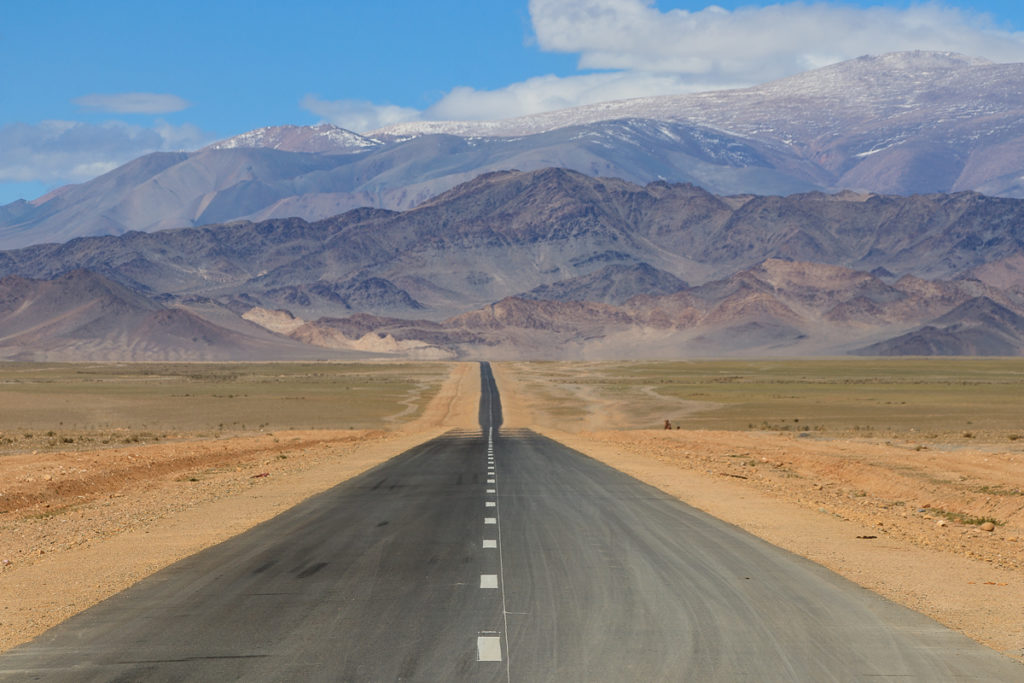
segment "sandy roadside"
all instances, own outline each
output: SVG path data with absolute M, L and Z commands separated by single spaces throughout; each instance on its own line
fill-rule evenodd
M 891 503 L 901 496 L 921 505 L 941 504 L 953 495 L 941 486 L 924 486 L 909 475 L 904 482 L 890 470 L 873 465 L 889 455 L 908 461 L 908 453 L 883 444 L 856 444 L 857 459 L 849 457 L 846 444 L 805 443 L 801 438 L 744 432 L 642 431 L 597 431 L 572 433 L 556 428 L 522 390 L 507 366 L 493 365 L 500 393 L 505 428 L 528 427 L 654 486 L 687 503 L 792 552 L 812 560 L 889 599 L 927 615 L 1008 656 L 1024 661 L 1024 623 L 1020 607 L 1024 602 L 1024 506 L 1017 496 L 997 500 L 1008 523 L 994 534 L 953 524 L 926 513 Z M 1011 456 L 998 463 L 994 455 L 985 466 L 1000 469 L 1008 482 L 1016 481 L 1021 465 Z M 972 465 L 963 458 L 948 458 L 941 468 L 968 471 Z M 923 468 L 938 467 L 925 461 Z
M 75 472 L 57 468 L 55 456 L 0 460 L 0 472 L 8 482 L 24 478 L 22 471 L 26 466 L 53 472 L 37 476 L 39 483 L 53 484 L 67 476 L 66 486 L 83 502 L 51 501 L 38 503 L 33 509 L 0 515 L 0 652 L 27 641 L 58 623 L 180 559 L 232 537 L 314 495 L 371 468 L 408 449 L 452 429 L 478 429 L 479 372 L 475 363 L 459 363 L 418 419 L 388 431 L 345 430 L 286 431 L 264 436 L 132 447 L 130 453 L 115 449 L 66 455 L 61 462 L 88 462 L 91 474 L 72 483 Z M 163 472 L 155 478 L 142 471 L 177 458 L 189 468 Z M 131 458 L 135 467 L 126 470 L 120 462 Z M 97 469 L 112 476 L 95 476 Z

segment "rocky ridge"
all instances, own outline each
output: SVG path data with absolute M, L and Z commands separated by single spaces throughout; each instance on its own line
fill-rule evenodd
M 0 277 L 7 276 L 11 310 L 0 345 L 0 357 L 66 358 L 261 357 L 329 349 L 338 353 L 370 352 L 425 357 L 674 357 L 741 354 L 934 353 L 1017 354 L 1022 347 L 1020 331 L 1008 316 L 1024 313 L 1024 284 L 1019 276 L 1024 250 L 1024 201 L 965 193 L 904 197 L 863 193 L 717 196 L 690 184 L 649 183 L 645 186 L 553 168 L 530 172 L 505 171 L 482 175 L 405 212 L 363 208 L 313 223 L 295 218 L 88 238 L 0 253 Z M 61 279 L 82 270 L 110 291 L 116 287 L 133 312 L 93 319 L 84 314 L 101 304 L 79 305 L 72 285 Z M 941 317 L 974 299 L 1006 310 L 959 321 Z M 31 321 L 17 301 L 35 299 L 48 287 L 66 292 L 45 307 L 33 303 Z M 917 335 L 914 343 L 887 341 Z M 182 333 L 164 334 L 168 327 L 182 326 Z M 148 315 L 162 325 L 141 324 Z M 164 339 L 148 347 L 142 338 Z

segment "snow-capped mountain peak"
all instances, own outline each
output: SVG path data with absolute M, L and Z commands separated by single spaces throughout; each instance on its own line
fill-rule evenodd
M 313 126 L 298 126 L 290 125 L 259 128 L 210 145 L 207 149 L 264 148 L 293 152 L 320 153 L 345 153 L 367 149 L 381 145 L 379 141 L 328 123 L 323 123 Z
M 927 106 L 923 103 L 914 104 L 915 93 L 922 88 L 933 88 L 938 82 L 961 91 L 983 89 L 991 79 L 1005 79 L 1005 71 L 1022 70 L 1023 64 L 1000 64 L 955 53 L 918 50 L 861 57 L 752 87 L 681 95 L 656 96 L 606 102 L 496 121 L 429 121 L 397 124 L 367 133 L 370 137 L 384 139 L 405 139 L 419 135 L 442 134 L 465 136 L 517 136 L 534 134 L 571 126 L 625 118 L 651 119 L 692 123 L 743 135 L 760 135 L 767 131 L 763 119 L 778 117 L 777 123 L 784 124 L 793 117 L 814 118 L 819 126 L 823 107 L 835 107 L 868 115 L 890 114 L 893 107 Z M 974 98 L 978 107 L 985 106 L 984 98 Z M 790 133 L 783 133 L 780 137 L 784 142 Z

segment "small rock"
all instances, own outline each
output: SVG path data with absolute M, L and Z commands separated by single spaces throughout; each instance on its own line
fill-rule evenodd
M 979 528 L 983 531 L 990 532 L 994 531 L 995 527 L 994 523 L 990 522 L 986 522 L 981 524 Z
M 45 474 L 42 478 L 46 481 L 51 481 L 52 479 L 52 475 L 49 474 Z
M 936 524 L 936 526 L 941 527 L 946 527 L 948 523 L 944 520 L 939 520 Z

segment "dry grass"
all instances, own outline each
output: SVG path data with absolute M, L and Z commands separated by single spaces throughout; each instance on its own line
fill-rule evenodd
M 1004 359 L 856 359 L 667 362 L 524 363 L 512 364 L 519 377 L 549 407 L 545 412 L 580 428 L 634 429 L 659 427 L 665 419 L 689 429 L 749 430 L 810 433 L 819 435 L 908 438 L 919 441 L 985 441 L 1010 443 L 1019 440 L 1024 424 L 1024 358 Z
M 180 364 L 158 363 L 23 364 L 0 363 L 0 453 L 90 449 L 138 443 L 152 443 L 169 438 L 253 434 L 274 429 L 376 429 L 413 418 L 437 391 L 450 369 L 442 363 L 274 363 Z

